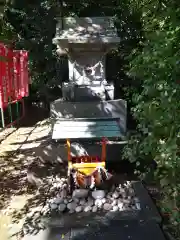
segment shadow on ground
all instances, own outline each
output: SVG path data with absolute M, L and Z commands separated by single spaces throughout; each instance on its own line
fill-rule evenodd
M 49 116 L 49 110 L 33 105 L 27 105 L 26 103 L 25 110 L 25 116 L 17 125 L 17 127 L 32 127 L 39 122 L 44 120 L 48 118 Z
M 45 203 L 47 198 L 51 197 L 50 188 L 52 181 L 55 177 L 67 177 L 67 155 L 65 145 L 53 142 L 52 141 L 50 135 L 38 138 L 35 141 L 40 145 L 30 148 L 25 146 L 35 142 L 32 140 L 27 140 L 23 145 L 23 149 L 19 149 L 16 154 L 8 152 L 8 157 L 3 160 L 3 165 L 1 165 L 1 169 L 5 169 L 1 173 L 1 179 L 0 186 L 3 191 L 0 197 L 1 203 L 1 208 L 5 208 L 9 203 L 13 196 L 30 195 L 27 200 L 25 205 L 21 209 L 17 209 L 12 210 L 12 214 L 13 224 L 18 225 L 21 220 L 24 219 L 23 230 L 17 231 L 13 236 L 23 236 L 24 232 L 27 233 L 36 234 L 45 227 L 43 222 L 43 217 L 41 211 Z M 134 167 L 126 162 L 116 163 L 108 163 L 107 166 L 111 173 L 115 169 L 120 173 L 122 173 L 124 179 L 124 173 L 130 177 L 130 173 L 132 174 Z M 78 154 L 77 149 L 72 149 L 74 154 Z M 55 216 L 48 216 L 50 222 L 51 222 L 50 218 Z M 58 221 L 60 220 L 60 216 L 56 215 L 58 217 Z

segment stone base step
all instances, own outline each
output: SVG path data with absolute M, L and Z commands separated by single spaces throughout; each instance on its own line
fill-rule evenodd
M 92 227 L 77 228 L 65 229 L 54 227 L 44 230 L 42 230 L 36 234 L 31 234 L 24 236 L 23 240 L 46 240 L 44 239 L 51 240 L 58 240 L 62 239 L 67 240 L 77 240 L 75 239 L 82 240 L 107 240 L 111 239 L 116 240 L 122 239 L 123 240 L 129 239 L 136 240 L 165 240 L 164 235 L 160 228 L 155 222 L 125 221 L 114 221 L 107 225 L 100 224 L 102 225 L 95 225 Z

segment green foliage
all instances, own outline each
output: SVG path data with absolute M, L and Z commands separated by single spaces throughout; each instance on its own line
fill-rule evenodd
M 73 2 L 68 0 L 64 1 L 51 0 L 27 1 L 14 0 L 13 2 L 9 3 L 6 9 L 6 24 L 9 24 L 15 31 L 18 37 L 15 42 L 15 47 L 19 49 L 25 49 L 29 51 L 29 65 L 31 78 L 32 82 L 31 95 L 33 91 L 35 98 L 43 97 L 48 101 L 52 101 L 50 94 L 51 90 L 56 89 L 60 96 L 60 89 L 56 86 L 61 84 L 61 78 L 57 77 L 56 68 L 57 62 L 57 58 L 55 51 L 56 46 L 52 44 L 52 39 L 55 34 L 56 21 L 55 19 L 57 15 L 66 16 L 77 15 L 81 17 L 86 16 L 103 16 L 105 15 L 114 16 L 122 40 L 120 46 L 119 51 L 115 53 L 117 62 L 121 62 L 121 69 L 117 72 L 116 68 L 115 81 L 121 78 L 121 82 L 116 81 L 118 85 L 126 81 L 122 76 L 124 71 L 122 62 L 124 57 L 128 55 L 139 40 L 141 25 L 139 21 L 139 16 L 136 16 L 129 12 L 127 1 L 114 1 L 110 2 L 106 0 L 102 3 L 95 1 L 77 1 Z M 64 69 L 61 67 L 59 75 L 62 77 Z
M 115 82 L 116 90 L 119 91 L 119 86 L 125 88 L 128 101 L 128 105 L 132 106 L 132 115 L 138 124 L 135 134 L 131 135 L 128 146 L 124 149 L 124 157 L 136 162 L 138 169 L 142 164 L 146 166 L 145 172 L 140 172 L 143 179 L 152 168 L 148 166 L 150 158 L 154 160 L 158 163 L 157 171 L 153 172 L 154 178 L 161 187 L 163 194 L 163 200 L 160 204 L 161 209 L 167 209 L 171 212 L 170 219 L 173 224 L 179 227 L 180 212 L 173 210 L 180 208 L 180 198 L 178 194 L 180 190 L 180 133 L 179 129 L 180 117 L 180 59 L 179 55 L 180 43 L 180 5 L 177 0 L 166 1 L 152 0 L 153 1 L 143 0 L 111 1 L 107 0 L 101 1 L 86 0 L 82 1 L 52 1 L 48 0 L 30 1 L 15 0 L 5 5 L 5 14 L 1 20 L 1 39 L 6 40 L 10 39 L 14 41 L 16 48 L 28 50 L 30 59 L 29 64 L 32 83 L 32 90 L 36 97 L 44 96 L 45 98 L 49 97 L 50 90 L 55 88 L 60 83 L 60 79 L 56 77 L 56 71 L 57 57 L 55 54 L 55 47 L 52 43 L 52 39 L 55 34 L 55 29 L 56 23 L 55 19 L 56 15 L 69 16 L 77 15 L 81 17 L 90 16 L 102 16 L 106 15 L 113 16 L 121 39 L 118 50 L 112 54 L 115 63 L 111 63 L 111 71 L 109 75 Z M 115 65 L 118 65 L 118 71 L 115 70 Z M 62 76 L 63 69 L 61 67 L 60 74 Z M 128 69 L 127 74 L 124 72 Z
M 55 47 L 52 43 L 52 39 L 55 34 L 56 23 L 55 18 L 55 6 L 51 4 L 51 1 L 38 1 L 35 3 L 31 2 L 29 5 L 27 2 L 17 1 L 8 5 L 5 12 L 7 21 L 5 22 L 11 25 L 15 30 L 19 37 L 15 43 L 15 49 L 24 49 L 28 50 L 29 54 L 29 65 L 31 81 L 32 81 L 31 93 L 34 93 L 34 97 L 38 99 L 38 98 L 42 96 L 45 98 L 48 96 L 47 91 L 55 86 L 54 85 L 56 74 L 56 64 Z
M 18 39 L 18 36 L 15 30 L 11 24 L 8 21 L 5 15 L 5 10 L 6 12 L 8 2 L 13 2 L 11 1 L 3 1 L 1 0 L 0 3 L 0 41 L 8 45 L 12 45 L 13 41 L 15 41 L 15 39 Z
M 124 157 L 132 161 L 136 161 L 138 165 L 148 163 L 150 158 L 156 161 L 158 165 L 157 170 L 154 174 L 154 178 L 161 187 L 163 195 L 163 200 L 160 204 L 161 210 L 170 209 L 170 222 L 176 226 L 177 233 L 180 229 L 180 212 L 176 209 L 180 209 L 180 197 L 179 193 L 180 189 L 180 130 L 179 126 L 180 122 L 180 59 L 179 55 L 180 33 L 180 8 L 178 8 L 171 3 L 171 6 L 162 6 L 156 14 L 153 12 L 146 14 L 142 12 L 144 34 L 146 39 L 142 44 L 141 49 L 134 50 L 129 58 L 130 60 L 130 66 L 129 75 L 136 78 L 141 79 L 142 88 L 142 92 L 135 92 L 132 94 L 134 106 L 132 110 L 134 118 L 138 121 L 137 132 L 130 137 L 129 144 L 124 150 Z M 149 21 L 150 16 L 154 16 L 153 20 Z M 143 173 L 141 176 L 144 177 Z

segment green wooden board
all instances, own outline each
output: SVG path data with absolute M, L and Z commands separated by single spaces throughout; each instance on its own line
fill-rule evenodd
M 104 137 L 111 138 L 121 138 L 122 136 L 118 122 L 115 120 L 105 119 L 99 120 L 93 119 L 95 120 L 89 119 L 91 120 L 79 120 L 78 122 L 77 118 L 75 121 L 69 120 L 65 121 L 58 121 L 54 124 L 53 129 L 52 139 L 65 139 L 69 138 L 70 139 L 85 139 L 100 138 Z

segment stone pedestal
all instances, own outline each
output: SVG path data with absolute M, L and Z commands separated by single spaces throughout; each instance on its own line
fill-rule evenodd
M 67 101 L 81 102 L 82 101 L 89 101 L 108 100 L 113 100 L 114 98 L 114 85 L 112 84 L 102 84 L 98 82 L 94 82 L 90 84 L 78 85 L 74 83 L 65 82 L 62 86 L 63 99 Z

